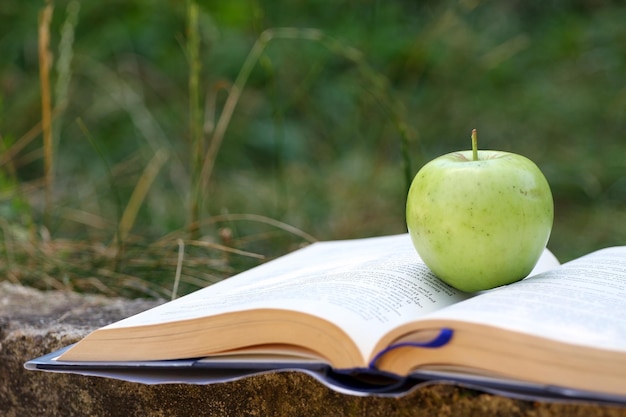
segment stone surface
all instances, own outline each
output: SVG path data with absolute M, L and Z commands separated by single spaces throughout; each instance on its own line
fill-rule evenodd
M 93 329 L 156 305 L 156 301 L 114 299 L 95 296 L 84 296 L 67 292 L 42 292 L 7 283 L 0 283 L 0 356 L 3 364 L 0 368 L 0 415 L 9 417 L 52 416 L 306 416 L 519 416 L 547 417 L 551 416 L 626 417 L 626 408 L 580 404 L 544 403 L 516 400 L 446 385 L 424 387 L 400 399 L 345 396 L 329 390 L 308 376 L 296 373 L 267 374 L 229 383 L 207 386 L 195 386 L 178 384 L 149 386 L 100 378 L 29 371 L 23 368 L 24 362 L 76 341 Z

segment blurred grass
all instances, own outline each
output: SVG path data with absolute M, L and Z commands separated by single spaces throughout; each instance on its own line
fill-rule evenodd
M 38 17 L 47 2 L 2 1 L 0 11 L 0 135 L 0 276 L 32 285 L 139 295 L 170 295 L 179 262 L 180 240 L 185 248 L 179 292 L 184 293 L 292 249 L 313 239 L 338 239 L 404 232 L 404 202 L 408 180 L 427 159 L 469 146 L 470 129 L 479 128 L 482 147 L 513 151 L 533 159 L 548 177 L 556 202 L 555 224 L 549 246 L 563 262 L 599 247 L 626 243 L 626 25 L 626 5 L 608 1 L 501 2 L 469 0 L 435 2 L 322 0 L 290 1 L 185 2 L 136 0 L 103 2 L 55 1 L 49 29 L 52 156 L 45 152 L 38 44 Z M 245 69 L 255 43 L 280 29 L 293 35 L 268 38 Z M 212 145 L 214 165 L 205 178 L 197 175 Z M 231 253 L 218 244 L 253 253 Z M 225 123 L 215 137 L 220 117 Z M 198 235 L 186 234 L 197 225 Z

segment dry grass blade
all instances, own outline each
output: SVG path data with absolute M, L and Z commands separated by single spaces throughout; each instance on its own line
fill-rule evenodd
M 53 4 L 48 0 L 46 5 L 39 15 L 38 42 L 38 51 L 39 55 L 42 115 L 41 121 L 42 125 L 44 150 L 44 167 L 45 189 L 45 215 L 48 216 L 51 205 L 53 181 L 53 163 L 52 110 L 50 80 L 50 69 L 52 58 L 49 48 L 50 40 L 50 23 L 52 18 Z
M 164 150 L 158 150 L 144 171 L 133 191 L 133 192 L 121 218 L 119 229 L 119 242 L 125 242 L 130 231 L 135 222 L 137 215 L 150 187 L 161 168 L 168 158 L 168 152 Z
M 189 98 L 189 123 L 191 139 L 191 186 L 190 217 L 189 221 L 191 225 L 197 225 L 202 210 L 203 196 L 200 187 L 201 182 L 200 175 L 204 150 L 204 141 L 202 125 L 202 114 L 200 104 L 200 84 L 199 80 L 200 76 L 201 62 L 199 57 L 200 49 L 200 39 L 198 23 L 199 11 L 198 4 L 192 0 L 188 0 L 187 5 L 187 53 L 189 68 L 189 78 L 188 82 Z M 190 236 L 196 239 L 199 235 L 200 231 L 190 226 Z
M 16 156 L 20 152 L 40 134 L 42 130 L 41 123 L 39 122 L 34 126 L 27 132 L 18 139 L 9 149 L 3 150 L 2 155 L 0 155 L 0 167 L 12 162 Z
M 187 244 L 195 246 L 216 249 L 221 251 L 244 256 L 257 259 L 265 259 L 264 255 L 242 250 L 220 244 L 214 242 L 195 240 L 191 240 L 187 242 Z
M 185 247 L 183 239 L 178 239 L 178 244 L 179 248 L 178 255 L 178 262 L 177 262 L 175 278 L 172 293 L 171 299 L 174 300 L 177 296 L 180 280 L 182 269 L 184 254 L 184 249 Z
M 266 224 L 277 228 L 299 237 L 310 243 L 318 242 L 318 239 L 302 230 L 284 222 L 266 216 L 246 213 L 230 213 L 228 214 L 213 216 L 205 222 L 213 222 L 247 221 L 251 221 Z
M 57 77 L 55 88 L 55 110 L 57 107 L 59 112 L 63 111 L 69 101 L 68 94 L 72 73 L 71 66 L 73 55 L 74 34 L 80 8 L 80 2 L 76 0 L 72 0 L 67 6 L 66 11 L 66 18 L 61 29 L 61 36 L 58 49 L 59 51 L 56 65 Z M 58 138 L 59 126 L 55 126 L 54 136 Z

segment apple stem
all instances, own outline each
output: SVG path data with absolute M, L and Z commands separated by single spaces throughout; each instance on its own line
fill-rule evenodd
M 478 159 L 478 154 L 477 135 L 477 129 L 473 128 L 471 136 L 472 144 L 472 149 L 473 161 L 477 161 Z

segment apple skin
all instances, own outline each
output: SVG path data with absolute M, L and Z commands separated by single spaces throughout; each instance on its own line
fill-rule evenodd
M 472 151 L 460 151 L 441 156 L 424 165 L 414 177 L 407 196 L 406 217 L 408 230 L 418 254 L 435 275 L 448 284 L 462 291 L 473 292 L 490 289 L 517 281 L 527 276 L 536 264 L 546 246 L 552 229 L 554 210 L 553 198 L 548 182 L 538 167 L 528 158 L 512 153 L 488 150 L 478 151 L 478 160 L 473 160 Z

